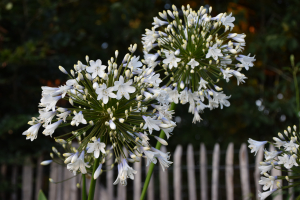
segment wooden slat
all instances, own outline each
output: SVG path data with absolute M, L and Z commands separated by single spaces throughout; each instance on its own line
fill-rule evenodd
M 133 167 L 137 172 L 137 173 L 134 178 L 134 200 L 138 200 L 140 199 L 142 183 L 142 158 L 140 162 L 135 162 Z
M 294 200 L 295 199 L 294 196 L 294 191 L 293 187 L 292 187 L 288 189 L 289 200 Z M 289 185 L 292 185 L 293 183 L 293 179 L 290 179 L 290 181 Z M 288 176 L 292 176 L 294 175 L 290 172 L 288 172 Z
M 22 172 L 22 199 L 25 200 L 31 200 L 33 197 L 32 191 L 33 187 L 33 168 L 31 160 L 28 157 L 25 161 Z
M 163 171 L 163 170 L 159 163 L 158 166 L 159 164 L 159 174 L 160 190 L 160 199 L 167 200 L 169 200 L 169 192 L 168 175 L 168 170 Z M 167 151 L 166 147 L 164 146 L 162 146 L 161 149 L 162 152 L 166 153 Z
M 126 190 L 127 187 L 122 185 L 120 183 L 118 184 L 117 193 L 117 200 L 126 200 L 127 197 L 125 196 L 127 195 Z M 127 150 L 124 148 L 123 147 L 123 151 L 127 157 L 128 153 Z M 127 181 L 129 181 L 128 179 Z
M 202 143 L 201 142 L 200 153 L 200 182 L 201 188 L 200 192 L 201 200 L 208 200 L 208 196 L 207 187 L 208 184 L 207 179 L 207 164 L 206 149 L 204 144 Z
M 283 190 L 278 190 L 280 191 L 275 192 L 273 199 L 274 200 L 283 200 L 282 191 Z M 280 170 L 273 168 L 271 171 L 271 176 L 282 176 L 282 172 Z M 270 153 L 272 151 L 275 151 L 275 147 L 271 144 L 270 144 L 269 149 Z M 276 182 L 280 182 L 280 185 L 282 185 L 282 180 L 278 180 L 274 183 L 276 184 Z M 280 166 L 276 166 L 279 167 L 280 169 Z M 261 151 L 263 149 L 262 147 Z M 276 188 L 276 187 L 277 186 L 273 187 Z
M 213 154 L 212 172 L 212 187 L 211 192 L 212 200 L 218 200 L 218 196 L 219 178 L 219 171 L 220 153 L 220 147 L 218 143 L 216 145 L 215 143 Z
M 54 179 L 53 180 L 53 181 L 57 181 L 58 179 L 58 164 L 54 162 L 52 162 L 50 166 L 50 178 Z M 49 198 L 47 199 L 52 200 L 56 200 L 56 193 L 57 193 L 56 191 L 57 187 L 55 186 L 58 186 L 54 183 L 51 183 L 50 181 L 49 186 Z
M 4 165 L 1 165 L 1 180 L 6 180 L 7 169 L 7 165 L 6 164 L 2 164 Z M 5 191 L 1 191 L 0 195 L 1 199 L 5 199 Z
M 189 143 L 187 150 L 187 164 L 188 182 L 189 200 L 197 200 L 196 191 L 196 187 L 195 172 L 195 168 L 194 155 L 193 146 L 190 144 Z
M 147 200 L 154 200 L 155 195 L 154 192 L 154 182 L 155 172 L 153 171 L 149 184 L 147 190 Z M 148 174 L 149 167 L 150 166 L 146 167 L 146 170 Z
M 111 165 L 113 164 L 114 160 L 113 154 L 112 157 L 110 159 L 106 159 L 106 163 L 105 161 L 106 166 L 106 170 L 109 170 L 106 173 L 106 184 L 108 199 L 114 199 L 114 193 L 113 195 L 114 190 L 113 192 L 114 186 L 113 184 L 114 180 L 113 169 L 111 169 Z M 108 146 L 107 149 L 110 149 L 110 146 Z
M 226 192 L 227 200 L 234 200 L 234 164 L 234 144 L 232 143 L 231 142 L 228 146 L 226 153 L 226 164 L 225 168 L 226 186 Z
M 264 147 L 262 147 L 257 153 L 255 160 L 255 164 L 254 177 L 255 186 L 256 190 L 255 189 L 256 195 L 256 199 L 259 199 L 258 195 L 258 191 L 262 191 L 262 187 L 259 183 L 260 177 L 261 177 L 259 168 L 261 160 L 262 162 L 263 160 L 263 151 Z
M 241 146 L 241 148 L 239 154 L 240 172 L 241 183 L 242 193 L 242 199 L 244 200 L 248 200 L 250 195 L 250 186 L 249 171 L 248 156 L 247 147 L 245 143 L 244 142 Z
M 73 176 L 75 175 L 66 168 L 68 167 L 63 167 L 64 172 L 63 174 L 63 178 L 64 182 L 62 183 L 63 187 L 63 193 L 62 191 L 63 198 L 62 198 L 63 200 L 68 199 L 74 199 L 76 200 L 78 195 L 77 196 L 78 191 L 76 185 L 76 177 Z M 58 184 L 58 186 L 60 185 L 62 184 Z M 80 176 L 79 174 L 78 176 Z M 67 180 L 68 179 L 70 180 Z
M 18 168 L 15 164 L 12 168 L 12 179 L 11 183 L 12 187 L 11 200 L 17 200 L 17 187 L 18 181 L 17 183 L 18 175 Z
M 61 183 L 57 183 L 56 186 L 56 200 L 63 200 L 63 184 Z M 63 177 L 64 167 L 62 165 L 58 165 L 57 170 L 57 174 L 58 172 L 57 176 L 59 177 L 57 177 L 57 181 L 63 181 Z
M 182 150 L 182 146 L 180 145 L 178 145 L 174 153 L 174 162 L 173 166 L 174 166 L 173 174 L 174 180 L 173 184 L 174 188 L 174 199 L 177 200 L 181 200 L 182 198 L 182 188 L 181 171 L 181 164 Z
M 43 161 L 43 157 L 41 156 L 40 156 L 37 161 L 36 172 L 36 177 L 35 192 L 35 199 L 38 200 L 38 196 L 39 192 L 42 188 L 43 173 L 43 169 L 42 165 L 39 164 Z

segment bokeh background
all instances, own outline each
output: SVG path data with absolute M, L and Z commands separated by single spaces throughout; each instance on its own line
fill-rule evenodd
M 212 15 L 216 15 L 221 12 L 233 13 L 236 19 L 233 32 L 246 33 L 246 47 L 244 54 L 256 55 L 255 66 L 248 71 L 243 71 L 248 78 L 245 84 L 238 86 L 235 80 L 221 83 L 226 94 L 231 94 L 231 106 L 223 109 L 207 110 L 201 115 L 203 121 L 195 125 L 191 123 L 193 116 L 187 112 L 187 106 L 177 106 L 175 117 L 178 126 L 174 129 L 174 134 L 169 141 L 168 151 L 173 152 L 177 144 L 182 144 L 185 149 L 190 142 L 197 150 L 202 141 L 211 151 L 215 143 L 220 143 L 221 149 L 225 150 L 229 142 L 234 142 L 237 148 L 250 137 L 259 140 L 269 140 L 289 125 L 297 124 L 295 96 L 295 89 L 291 73 L 285 69 L 290 68 L 290 55 L 294 53 L 296 62 L 300 62 L 300 32 L 299 28 L 300 16 L 300 0 L 262 0 L 258 1 L 246 0 L 200 0 L 196 1 L 180 0 L 128 0 L 124 1 L 112 0 L 94 1 L 72 0 L 38 0 L 34 1 L 26 0 L 0 0 L 0 160 L 0 164 L 22 164 L 27 156 L 34 158 L 42 154 L 48 155 L 54 143 L 51 139 L 40 134 L 34 142 L 27 141 L 22 134 L 28 127 L 27 123 L 31 117 L 38 115 L 38 106 L 41 96 L 41 86 L 57 86 L 65 83 L 67 77 L 57 69 L 60 64 L 69 71 L 78 60 L 84 61 L 85 55 L 89 55 L 90 59 L 101 59 L 104 63 L 114 55 L 114 51 L 118 49 L 122 58 L 126 54 L 129 44 L 138 43 L 137 55 L 142 55 L 141 36 L 146 28 L 151 28 L 153 17 L 157 16 L 159 11 L 170 9 L 173 3 L 179 8 L 183 5 L 189 4 L 193 9 L 197 9 L 201 6 L 213 6 Z M 1 181 L 0 190 L 9 190 L 9 184 Z M 255 159 L 251 154 L 250 159 Z

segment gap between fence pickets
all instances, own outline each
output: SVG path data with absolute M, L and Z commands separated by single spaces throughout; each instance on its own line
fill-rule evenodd
M 42 188 L 42 168 L 39 164 L 42 158 L 38 159 L 36 170 L 37 175 L 35 189 L 36 191 L 34 195 L 32 194 L 33 180 L 33 173 L 34 167 L 31 160 L 27 158 L 22 168 L 22 200 L 30 200 L 37 197 L 37 192 L 38 188 Z M 48 199 L 53 200 L 72 199 L 77 200 L 81 197 L 78 194 L 78 189 L 75 184 L 80 182 L 80 178 L 76 177 L 64 182 L 60 184 L 49 183 Z M 98 181 L 97 184 L 97 190 L 95 194 L 95 200 L 103 200 L 107 199 L 126 200 L 126 187 L 119 185 L 117 187 L 117 197 L 115 198 L 113 194 L 113 182 L 115 179 L 112 169 L 106 172 L 107 185 L 105 189 Z M 248 156 L 247 148 L 246 144 L 242 144 L 239 153 L 240 177 L 242 195 L 241 199 L 246 200 L 251 198 Z M 178 145 L 173 155 L 173 174 L 174 200 L 182 200 L 182 169 L 181 162 L 183 150 L 182 146 Z M 226 183 L 226 194 L 227 200 L 234 200 L 234 187 L 233 179 L 234 173 L 234 148 L 233 143 L 229 143 L 226 153 L 225 177 Z M 188 145 L 187 151 L 188 195 L 191 200 L 197 199 L 196 186 L 194 152 L 192 145 Z M 199 196 L 204 200 L 209 200 L 207 173 L 207 152 L 204 144 L 200 144 L 200 192 Z M 219 185 L 220 145 L 216 144 L 213 151 L 211 194 L 211 200 L 218 199 L 219 191 Z M 55 181 L 61 181 L 69 178 L 74 175 L 64 167 L 54 162 L 50 166 L 50 177 Z M 163 171 L 159 165 L 159 181 L 160 185 L 159 196 L 160 199 L 169 200 L 169 194 L 168 171 Z M 142 187 L 142 161 L 132 165 L 137 172 L 134 182 L 134 189 L 133 194 L 134 200 L 138 200 L 140 196 Z M 260 150 L 257 154 L 255 162 L 254 176 L 255 186 L 255 192 L 256 200 L 258 197 L 258 191 L 262 191 L 262 187 L 258 183 L 261 176 L 259 169 L 259 164 L 263 159 L 263 150 Z M 155 199 L 154 179 L 155 173 L 147 191 L 147 196 L 149 200 Z M 12 186 L 16 185 L 17 175 L 17 166 L 12 168 Z M 111 159 L 107 159 L 106 164 L 106 169 L 110 169 L 114 161 L 113 156 Z M 270 172 L 272 176 L 280 176 L 282 171 L 274 169 Z M 282 200 L 283 198 L 280 190 L 272 200 Z M 17 199 L 17 193 L 10 194 L 11 199 Z M 290 192 L 290 200 L 294 198 L 292 189 Z M 2 173 L 6 171 L 2 164 L 1 168 Z M 167 152 L 166 148 L 162 147 L 162 152 Z M 276 149 L 271 145 L 269 151 Z M 87 178 L 87 185 L 91 181 Z

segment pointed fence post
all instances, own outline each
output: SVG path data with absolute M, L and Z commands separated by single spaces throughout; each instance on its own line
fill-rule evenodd
M 30 159 L 31 158 L 26 158 L 23 168 L 22 173 L 22 199 L 25 200 L 29 200 L 33 199 L 32 189 L 33 183 L 33 170 L 32 163 Z
M 152 176 L 149 183 L 147 191 L 147 200 L 154 200 L 154 181 L 155 173 L 153 170 Z M 146 171 L 148 174 L 149 167 L 146 167 Z
M 207 187 L 208 184 L 207 179 L 207 164 L 206 149 L 204 144 L 202 143 L 201 142 L 200 153 L 200 182 L 201 188 L 200 192 L 201 200 L 208 200 L 208 196 Z
M 213 155 L 212 172 L 212 188 L 211 190 L 212 200 L 218 200 L 218 196 L 219 178 L 219 171 L 220 153 L 220 147 L 218 143 L 216 143 L 214 147 Z
M 41 156 L 40 156 L 37 161 L 36 172 L 36 178 L 35 193 L 35 199 L 38 200 L 38 196 L 39 192 L 42 188 L 43 172 L 43 167 L 40 163 L 43 161 L 43 157 Z
M 288 189 L 289 200 L 294 200 L 295 199 L 294 196 L 294 191 L 293 187 L 292 187 Z M 288 172 L 289 177 L 290 176 L 292 176 L 294 175 L 290 172 Z M 293 180 L 294 179 L 290 179 L 291 184 L 290 182 L 289 185 L 292 185 L 293 183 L 292 184 Z
M 174 199 L 177 200 L 181 200 L 182 198 L 182 188 L 181 171 L 181 164 L 182 150 L 182 146 L 180 145 L 178 145 L 174 153 L 174 162 L 173 166 L 174 168 L 173 172 L 174 182 L 173 181 L 174 189 Z
M 242 198 L 243 200 L 247 200 L 250 199 L 250 184 L 249 171 L 248 156 L 247 147 L 245 143 L 244 142 L 241 146 L 241 148 L 239 154 L 240 169 L 240 173 L 242 192 Z
M 234 200 L 234 184 L 233 180 L 234 176 L 234 144 L 232 143 L 231 142 L 228 146 L 226 153 L 226 164 L 225 168 L 226 184 L 226 192 L 227 200 Z
M 169 192 L 168 175 L 168 170 L 163 171 L 162 167 L 160 165 L 159 167 L 159 173 L 160 189 L 160 199 L 167 200 L 169 200 Z M 167 152 L 167 150 L 165 146 L 162 146 L 160 150 L 165 153 Z
M 106 163 L 106 170 L 109 170 L 106 173 L 106 183 L 108 184 L 106 184 L 108 199 L 112 199 L 113 200 L 114 198 L 114 184 L 113 186 L 114 179 L 114 175 L 113 168 L 111 168 L 112 163 L 113 165 L 114 159 L 113 155 L 114 154 L 110 153 L 111 154 L 110 158 L 106 160 L 105 165 Z M 110 146 L 108 146 L 107 149 L 110 149 Z
M 18 172 L 18 168 L 15 164 L 12 168 L 12 179 L 11 183 L 12 187 L 11 200 L 15 200 L 19 199 L 17 197 L 17 186 Z
M 197 200 L 196 193 L 196 187 L 195 172 L 195 168 L 194 155 L 193 146 L 190 144 L 189 143 L 187 150 L 187 161 L 188 179 L 188 186 L 189 196 L 189 200 Z
M 135 174 L 134 181 L 134 200 L 138 200 L 140 199 L 142 184 L 142 157 L 140 161 L 141 162 L 136 162 L 134 163 L 134 167 L 133 167 L 137 172 L 137 174 Z
M 260 177 L 261 177 L 259 168 L 261 160 L 262 162 L 263 160 L 263 153 L 264 145 L 257 153 L 255 160 L 255 164 L 254 177 L 255 185 L 256 199 L 259 199 L 258 195 L 258 191 L 262 191 L 262 187 L 259 183 Z
M 278 190 L 280 191 L 275 192 L 273 199 L 274 200 L 283 200 L 282 191 L 283 190 Z M 273 168 L 271 171 L 271 176 L 282 176 L 282 172 L 280 170 Z M 269 149 L 270 153 L 272 151 L 275 151 L 275 147 L 271 144 L 270 144 Z M 282 180 L 278 180 L 274 183 L 276 184 L 276 182 L 280 182 L 280 185 L 282 185 Z M 281 167 L 279 166 L 275 166 L 279 168 Z M 259 149 L 262 150 L 263 150 L 263 148 Z
M 61 186 L 63 185 L 63 193 L 62 191 L 63 196 L 62 200 L 71 199 L 69 200 L 74 199 L 76 200 L 78 195 L 77 194 L 78 192 L 76 184 L 76 177 L 73 176 L 75 175 L 71 172 L 65 167 L 63 167 L 63 179 L 64 181 Z M 59 183 L 58 186 L 60 185 Z M 70 180 L 67 180 L 68 179 Z

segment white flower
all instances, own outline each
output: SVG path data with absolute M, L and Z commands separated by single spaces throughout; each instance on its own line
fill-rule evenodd
M 199 61 L 198 63 L 193 57 L 187 64 L 188 65 L 190 65 L 193 70 L 194 68 L 194 67 L 199 65 Z
M 52 135 L 57 127 L 62 123 L 62 120 L 58 120 L 58 121 L 52 124 L 46 126 L 45 131 L 44 129 L 43 134 L 47 136 L 50 135 L 52 138 Z
M 263 174 L 270 171 L 272 168 L 273 170 L 273 165 L 263 165 L 258 167 L 261 172 L 260 174 Z
M 294 143 L 294 142 L 292 139 L 291 141 L 286 143 L 283 145 L 285 149 L 285 151 L 294 151 L 295 148 L 297 150 L 299 146 L 298 144 Z M 296 151 L 295 153 L 297 153 Z
M 74 113 L 75 116 L 73 118 L 71 122 L 71 124 L 73 124 L 77 126 L 80 124 L 78 123 L 87 124 L 87 122 L 84 118 L 83 113 L 82 115 L 82 111 L 78 112 L 80 113 Z
M 41 109 L 42 110 L 39 110 L 40 115 L 39 118 L 41 120 L 45 123 L 44 126 L 45 126 L 51 123 L 51 122 L 53 118 L 56 114 L 57 113 L 56 111 L 52 111 L 46 112 L 45 111 Z
M 176 86 L 173 90 L 170 88 L 167 89 L 167 90 L 169 97 L 170 101 L 175 103 L 176 105 L 178 102 L 179 94 Z
M 80 72 L 86 69 L 86 65 L 82 64 L 82 62 L 80 61 L 78 61 L 77 65 L 74 65 L 75 70 L 78 72 Z
M 68 170 L 73 171 L 73 174 L 76 175 L 76 173 L 79 169 L 80 170 L 82 174 L 86 174 L 87 173 L 86 168 L 86 167 L 89 168 L 90 166 L 86 163 L 84 161 L 84 151 L 82 151 L 80 157 L 75 160 L 74 162 L 70 163 L 67 165 L 67 169 L 70 169 Z
M 275 176 L 269 176 L 268 178 L 264 177 L 261 177 L 261 180 L 259 182 L 260 185 L 263 185 L 263 190 L 268 190 L 270 188 L 271 191 L 273 188 L 274 183 L 277 178 L 277 176 L 273 177 Z
M 145 82 L 152 84 L 154 86 L 158 87 L 159 85 L 162 81 L 159 77 L 160 77 L 160 74 L 151 73 L 150 76 L 149 76 L 145 78 Z
M 132 84 L 132 80 L 131 78 L 128 82 L 124 83 L 124 79 L 123 76 L 120 76 L 119 81 L 115 81 L 114 86 L 114 90 L 118 92 L 117 93 L 116 99 L 120 100 L 123 96 L 128 100 L 130 99 L 129 93 L 134 93 L 136 90 L 136 88 L 132 86 L 129 86 Z
M 290 168 L 292 168 L 294 166 L 298 166 L 298 164 L 296 160 L 297 159 L 297 155 L 295 154 L 292 155 L 292 157 L 291 155 L 288 163 Z
M 163 21 L 158 18 L 159 17 L 155 17 L 153 18 L 154 22 L 151 24 L 154 25 L 154 29 L 163 25 L 165 25 L 170 24 L 166 21 Z
M 228 68 L 225 70 L 221 69 L 222 74 L 223 72 L 223 78 L 227 81 L 225 82 L 229 82 L 229 78 L 233 76 L 232 75 L 233 70 L 232 70 Z
M 43 96 L 41 100 L 41 104 L 40 105 L 46 108 L 46 111 L 49 111 L 51 108 L 53 112 L 55 110 L 55 106 L 58 100 L 59 100 L 63 97 L 59 96 L 54 97 L 53 98 L 51 94 L 47 94 Z
M 173 162 L 167 160 L 171 159 L 170 158 L 169 152 L 167 153 L 165 153 L 157 149 L 152 147 L 151 150 L 157 153 L 156 156 L 160 163 L 162 167 L 163 171 L 165 171 L 165 169 L 169 167 Z
M 102 167 L 102 164 L 100 164 L 97 168 L 94 174 L 93 178 L 96 179 L 98 178 L 102 170 L 101 171 Z
M 161 120 L 157 120 L 148 116 L 142 116 L 145 122 L 145 124 L 143 128 L 144 129 L 148 129 L 150 134 L 152 134 L 153 129 L 157 131 L 161 130 L 160 129 L 159 125 L 163 122 Z
M 275 145 L 273 146 L 280 148 L 280 147 L 285 145 L 287 142 L 285 141 L 280 140 L 279 138 L 273 137 L 273 141 L 274 140 L 277 142 L 273 144 Z
M 235 17 L 231 17 L 232 15 L 232 14 L 231 12 L 228 16 L 224 17 L 221 18 L 221 21 L 224 26 L 229 26 L 233 28 L 235 26 L 233 25 L 235 24 L 231 23 L 235 21 Z
M 87 67 L 86 70 L 88 72 L 91 74 L 93 79 L 97 77 L 98 76 L 102 78 L 103 78 L 103 77 L 105 73 L 106 66 L 104 65 L 102 65 L 102 61 L 99 59 L 97 59 L 96 62 L 92 60 L 90 62 L 89 60 L 90 66 L 91 67 Z
M 96 138 L 94 138 L 93 143 L 88 143 L 87 145 L 87 149 L 88 147 L 87 153 L 91 153 L 94 152 L 94 157 L 97 158 L 98 158 L 100 154 L 100 150 L 104 155 L 105 153 L 105 145 L 106 147 L 105 143 L 100 142 L 100 138 L 99 137 L 96 141 Z
M 218 60 L 218 56 L 219 57 L 224 55 L 222 54 L 220 48 L 219 50 L 217 44 L 214 44 L 211 48 L 210 46 L 207 55 L 206 53 L 206 58 L 210 58 L 211 56 L 214 60 Z
M 187 88 L 184 89 L 184 90 L 180 92 L 180 97 L 179 95 L 180 101 L 181 104 L 186 104 L 188 102 L 189 98 Z
M 132 70 L 132 72 L 139 74 L 142 72 L 142 69 L 138 68 L 141 67 L 142 65 L 142 64 L 139 60 L 139 55 L 138 57 L 134 56 L 133 56 L 128 64 L 128 68 Z M 124 64 L 125 66 L 127 65 L 125 64 Z
M 66 122 L 66 119 L 71 112 L 72 111 L 68 111 L 64 112 L 56 115 L 60 118 L 63 119 L 64 122 Z
M 27 136 L 26 139 L 31 139 L 31 141 L 32 141 L 37 138 L 37 136 L 40 126 L 41 128 L 41 123 L 40 123 L 33 125 L 27 130 L 22 133 L 22 135 L 26 135 Z
M 274 151 L 269 152 L 266 150 L 265 149 L 264 153 L 266 161 L 270 161 L 274 159 L 279 153 L 280 153 L 282 152 Z
M 150 162 L 154 163 L 155 165 L 157 163 L 157 159 L 154 157 L 158 155 L 157 154 L 156 152 L 148 151 L 143 151 L 143 152 L 145 155 L 147 159 L 147 160 L 146 166 L 149 166 Z
M 202 88 L 206 89 L 207 87 L 205 86 L 209 83 L 206 81 L 201 77 L 199 84 L 199 86 L 198 90 L 201 90 Z
M 65 86 L 59 86 L 59 90 L 53 94 L 51 95 L 57 95 L 61 94 L 62 98 L 64 98 L 66 94 L 69 90 L 73 88 L 73 86 L 63 85 Z
M 271 191 L 261 193 L 259 190 L 258 193 L 259 191 L 258 195 L 260 198 L 260 200 L 264 200 L 265 199 L 269 196 L 276 191 L 277 191 L 277 188 L 276 188 L 272 190 L 269 190 Z
M 226 38 L 231 38 L 241 44 L 241 43 L 244 44 L 245 43 L 245 39 L 243 39 L 247 36 L 243 33 L 244 34 L 240 34 L 232 33 L 233 34 L 228 34 L 228 37 Z
M 179 60 L 180 62 L 181 60 L 180 58 L 176 58 L 176 57 L 174 52 L 168 53 L 170 52 L 165 52 L 166 59 L 163 60 L 164 65 L 165 64 L 169 64 L 169 68 L 172 69 L 173 67 L 177 68 L 178 64 Z
M 204 109 L 208 107 L 209 106 L 205 104 L 201 101 L 199 99 L 196 103 L 196 107 L 199 112 L 203 111 Z
M 48 165 L 53 162 L 51 161 L 53 160 L 44 160 L 46 161 L 43 161 L 39 164 L 46 166 L 44 165 Z
M 103 99 L 102 100 L 105 105 L 106 103 L 107 105 L 107 103 L 109 99 L 110 96 L 110 98 L 114 98 L 118 97 L 112 92 L 114 89 L 114 87 L 109 87 L 108 89 L 105 83 L 103 83 L 102 86 L 96 89 L 96 93 L 98 94 L 97 100 Z
M 121 163 L 119 164 L 118 165 L 118 176 L 116 180 L 113 184 L 115 185 L 119 183 L 119 182 L 124 186 L 128 185 L 127 184 L 127 180 L 125 179 L 129 178 L 133 180 L 134 180 L 134 174 L 138 173 L 137 172 L 137 171 L 130 167 L 127 163 L 126 159 L 123 159 Z
M 239 55 L 239 57 L 235 58 L 239 61 L 240 61 L 247 71 L 248 69 L 249 71 L 249 67 L 253 67 L 254 63 L 253 65 L 253 62 L 256 61 L 255 56 L 251 57 L 250 58 L 250 54 L 247 56 L 243 55 Z
M 243 80 L 248 78 L 243 74 L 237 71 L 233 71 L 232 73 L 237 79 L 237 85 L 239 85 L 239 83 L 244 83 L 245 81 Z
M 248 140 L 249 146 L 247 146 L 251 149 L 251 153 L 255 152 L 255 156 L 256 155 L 258 151 L 261 147 L 267 143 L 267 141 L 256 141 L 250 138 Z
M 197 123 L 195 122 L 200 122 L 202 118 L 200 116 L 198 112 L 197 108 L 195 108 L 194 113 L 194 117 L 192 122 L 195 124 Z
M 214 99 L 218 101 L 221 109 L 223 109 L 223 106 L 229 107 L 230 106 L 230 102 L 226 99 L 228 99 L 232 96 L 227 96 L 221 92 L 217 93 L 219 92 L 214 92 L 215 96 L 214 94 Z

